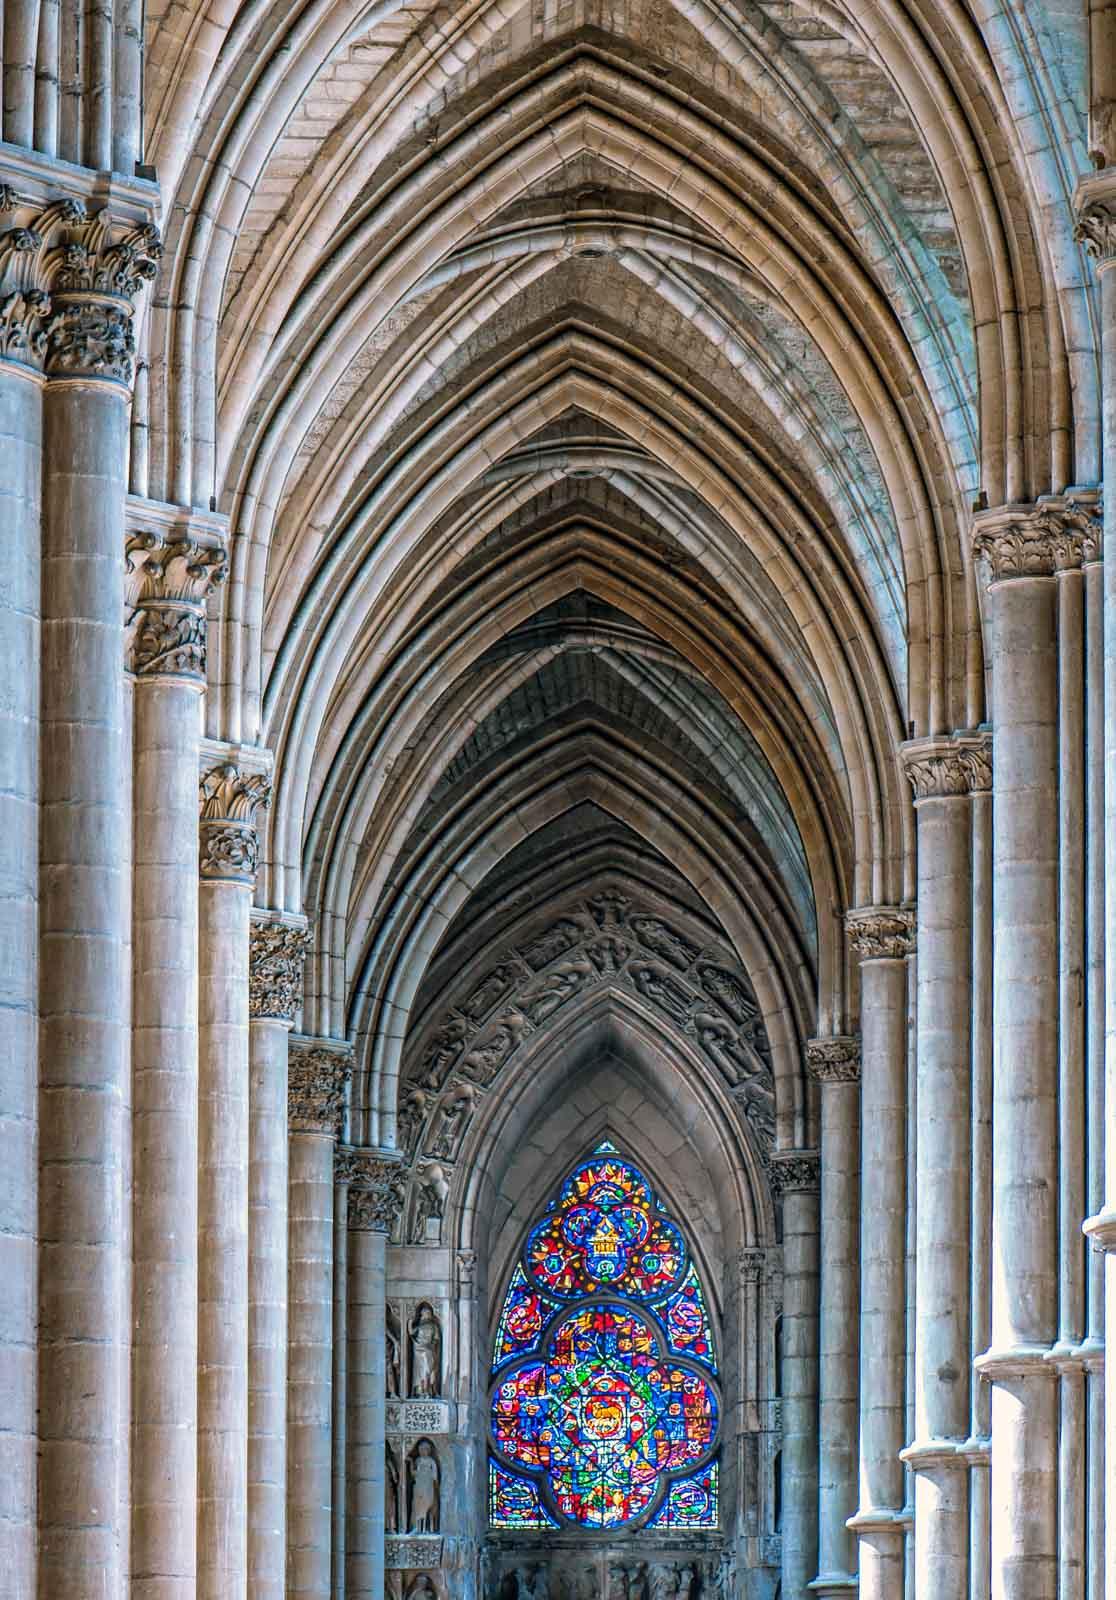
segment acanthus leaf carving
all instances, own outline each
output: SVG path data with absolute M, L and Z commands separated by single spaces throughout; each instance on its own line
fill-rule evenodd
M 254 884 L 258 860 L 258 842 L 255 823 L 256 809 L 270 803 L 271 783 L 263 775 L 244 771 L 233 763 L 223 763 L 204 774 L 200 781 L 199 863 L 201 876 L 207 879 Z
M 792 1192 L 813 1192 L 819 1187 L 820 1165 L 819 1153 L 815 1150 L 773 1151 L 769 1170 L 773 1189 L 779 1196 Z
M 1101 265 L 1111 262 L 1116 256 L 1116 209 L 1107 201 L 1095 200 L 1088 203 L 1079 211 L 1074 231 L 1075 242 L 1083 245 L 1087 253 Z
M 370 1231 L 390 1235 L 402 1211 L 405 1192 L 405 1168 L 397 1156 L 366 1147 L 340 1146 L 335 1150 L 334 1169 L 335 1182 L 348 1186 L 348 1226 L 359 1231 Z
M 210 592 L 226 578 L 228 570 L 225 548 L 219 541 L 192 537 L 165 537 L 146 529 L 128 536 L 125 549 L 127 662 L 130 670 L 141 676 L 170 675 L 205 681 L 206 603 Z
M 273 918 L 253 918 L 250 933 L 249 988 L 249 1011 L 252 1018 L 292 1021 L 302 1002 L 303 967 L 311 941 L 310 931 L 305 925 Z
M 974 526 L 973 557 L 986 562 L 992 583 L 1020 578 L 1052 576 L 1056 571 L 1078 568 L 1085 562 L 1087 546 L 1094 551 L 1100 536 L 1100 517 L 1097 505 L 1080 500 L 1068 500 L 982 515 Z

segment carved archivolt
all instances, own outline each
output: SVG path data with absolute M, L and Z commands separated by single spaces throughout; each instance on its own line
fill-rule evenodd
M 460 1153 L 467 1128 L 481 1100 L 512 1063 L 523 1041 L 555 1023 L 572 1000 L 604 982 L 630 989 L 692 1039 L 727 1084 L 765 1156 L 773 1148 L 775 1128 L 775 1096 L 769 1046 L 754 991 L 743 969 L 721 946 L 697 941 L 653 908 L 640 906 L 616 890 L 606 890 L 567 910 L 540 933 L 503 952 L 457 1005 L 443 1013 L 423 1037 L 415 1065 L 403 1076 L 397 1138 L 407 1160 L 418 1168 L 413 1187 L 411 1238 L 428 1238 L 428 1217 L 442 1213 L 429 1205 L 430 1173 L 445 1176 Z

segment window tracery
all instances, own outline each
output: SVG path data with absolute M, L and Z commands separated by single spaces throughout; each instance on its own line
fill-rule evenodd
M 508 1286 L 494 1341 L 490 1419 L 489 1512 L 494 1528 L 525 1530 L 572 1527 L 603 1531 L 634 1525 L 669 1528 L 710 1528 L 718 1525 L 718 1467 L 716 1455 L 720 1410 L 712 1329 L 701 1285 L 681 1231 L 643 1174 L 607 1140 L 574 1168 L 539 1222 L 531 1229 Z

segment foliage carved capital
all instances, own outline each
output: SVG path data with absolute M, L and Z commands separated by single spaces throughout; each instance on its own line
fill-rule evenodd
M 292 1022 L 302 1002 L 304 964 L 311 941 L 310 931 L 303 923 L 283 920 L 266 915 L 252 919 L 250 932 L 249 979 L 249 1010 L 251 1018 Z
M 846 931 L 852 951 L 862 960 L 885 960 L 903 959 L 913 951 L 913 914 L 904 908 L 875 906 L 850 910 L 846 915 Z
M 807 1070 L 810 1076 L 820 1083 L 855 1083 L 861 1079 L 861 1042 L 859 1036 L 832 1036 L 823 1038 L 814 1038 L 807 1041 L 805 1053 Z
M 291 1040 L 288 1054 L 288 1121 L 291 1132 L 319 1133 L 336 1138 L 341 1133 L 347 1088 L 351 1078 L 353 1065 L 351 1048 L 343 1041 L 298 1042 Z
M 233 763 L 222 763 L 203 774 L 200 781 L 199 868 L 202 879 L 254 884 L 258 860 L 258 844 L 255 822 L 256 807 L 269 803 L 271 782 L 262 774 L 244 771 Z
M 1097 558 L 1102 534 L 1100 506 L 1093 498 L 1052 498 L 1033 507 L 1010 507 L 979 515 L 973 527 L 973 557 L 985 563 L 991 584 L 1021 578 L 1050 577 L 1060 571 L 1072 571 Z
M 355 1230 L 376 1232 L 388 1235 L 393 1231 L 403 1208 L 405 1194 L 406 1174 L 402 1161 L 392 1154 L 370 1148 L 339 1146 L 335 1154 L 334 1174 L 336 1183 L 348 1185 L 348 1226 Z
M 227 577 L 228 567 L 224 544 L 203 536 L 173 535 L 141 529 L 127 535 L 125 550 L 126 609 L 126 656 L 128 669 L 138 676 L 172 676 L 204 683 L 206 658 L 206 606 L 209 595 Z
M 773 1189 L 776 1194 L 783 1195 L 792 1192 L 812 1192 L 818 1190 L 820 1174 L 820 1159 L 817 1150 L 773 1151 L 769 1170 Z

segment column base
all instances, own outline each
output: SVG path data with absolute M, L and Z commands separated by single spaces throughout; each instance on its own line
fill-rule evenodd
M 819 1574 L 819 1576 L 810 1582 L 807 1587 L 809 1592 L 822 1598 L 847 1596 L 857 1592 L 859 1585 L 858 1577 L 846 1574 Z
M 1053 1378 L 1055 1374 L 1048 1361 L 1051 1346 L 1030 1343 L 1011 1346 L 992 1347 L 974 1360 L 973 1367 L 977 1373 L 991 1383 L 1004 1382 L 1036 1376 Z
M 964 1452 L 966 1441 L 950 1438 L 916 1440 L 899 1452 L 899 1458 L 915 1471 L 928 1471 L 943 1467 L 963 1467 L 967 1464 Z
M 909 1507 L 899 1510 L 884 1508 L 866 1508 L 858 1511 L 846 1521 L 845 1527 L 859 1535 L 868 1534 L 903 1534 L 913 1525 L 913 1514 Z

